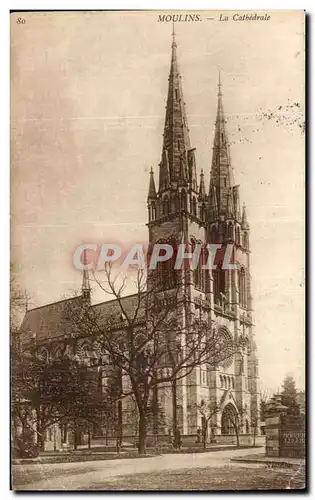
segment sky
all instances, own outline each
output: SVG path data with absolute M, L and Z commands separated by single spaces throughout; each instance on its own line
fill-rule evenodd
M 137 12 L 39 13 L 24 13 L 25 24 L 17 24 L 15 15 L 11 15 L 11 259 L 19 286 L 28 291 L 30 308 L 58 300 L 80 288 L 82 278 L 71 262 L 74 249 L 83 242 L 103 243 L 118 242 L 124 245 L 148 241 L 146 201 L 150 166 L 154 167 L 156 180 L 160 159 L 171 50 L 171 23 L 158 22 L 158 12 Z M 223 96 L 235 182 L 240 185 L 241 202 L 245 200 L 250 226 L 252 292 L 254 301 L 257 346 L 259 351 L 261 386 L 271 391 L 279 389 L 286 373 L 294 375 L 298 387 L 304 388 L 304 292 L 304 184 L 305 154 L 302 124 L 304 119 L 304 16 L 302 11 L 283 12 L 273 11 L 269 21 L 233 21 L 231 11 L 226 22 L 219 21 L 220 12 L 199 12 L 201 21 L 175 23 L 179 62 L 191 142 L 196 149 L 197 172 L 204 170 L 207 186 L 209 182 L 219 69 L 223 86 Z M 101 291 L 93 289 L 93 302 L 106 300 Z

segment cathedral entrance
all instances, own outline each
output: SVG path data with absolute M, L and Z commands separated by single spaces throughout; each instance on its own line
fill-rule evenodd
M 230 403 L 228 403 L 223 410 L 221 420 L 221 434 L 224 435 L 228 435 L 235 434 L 235 430 L 233 425 L 233 421 L 235 424 L 237 417 L 237 412 L 234 406 Z

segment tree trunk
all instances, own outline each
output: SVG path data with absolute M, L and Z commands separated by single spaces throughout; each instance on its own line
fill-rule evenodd
M 239 431 L 238 429 L 234 429 L 236 430 L 236 435 L 237 445 L 238 449 L 240 446 L 239 435 Z
M 122 442 L 122 437 L 123 431 L 122 426 L 123 428 L 122 413 L 122 402 L 120 399 L 117 404 L 118 422 L 118 431 L 119 445 L 121 448 Z
M 139 409 L 139 421 L 138 444 L 138 448 L 139 454 L 145 454 L 146 452 L 146 444 L 147 424 L 146 411 L 143 409 Z
M 77 450 L 78 441 L 77 436 L 77 429 L 78 428 L 74 427 L 74 432 L 73 430 L 74 438 L 74 450 Z
M 253 441 L 253 447 L 255 446 L 256 442 L 256 436 L 257 428 L 257 424 L 254 425 Z
M 88 449 L 91 449 L 91 433 L 89 429 L 88 430 Z
M 177 428 L 177 393 L 176 380 L 173 380 L 172 383 L 172 408 L 173 428 L 173 435 L 175 439 Z
M 158 436 L 159 426 L 158 417 L 159 419 L 158 396 L 158 390 L 156 386 L 153 390 L 153 402 L 152 400 L 153 406 L 153 431 L 155 447 L 157 446 Z
M 204 429 L 203 436 L 203 448 L 206 449 L 207 445 L 207 433 L 206 429 Z
M 44 443 L 44 434 L 43 436 L 44 431 L 40 425 L 39 421 L 37 421 L 36 431 L 37 435 L 37 440 L 38 448 L 40 452 L 43 452 L 45 448 Z

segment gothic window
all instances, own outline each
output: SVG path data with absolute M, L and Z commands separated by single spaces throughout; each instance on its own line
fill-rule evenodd
M 179 90 L 175 89 L 175 97 L 177 101 L 178 99 L 178 91 Z
M 239 302 L 241 307 L 245 308 L 246 306 L 246 275 L 244 267 L 242 267 L 239 271 Z
M 42 348 L 39 353 L 39 358 L 45 362 L 48 362 L 49 360 L 49 353 L 47 349 L 46 348 Z
M 180 141 L 178 140 L 177 142 L 178 150 L 180 150 Z
M 240 244 L 240 229 L 238 225 L 236 228 L 236 242 L 239 246 Z
M 160 290 L 164 290 L 174 288 L 177 283 L 177 273 L 175 269 L 176 252 L 174 251 L 172 258 L 166 261 L 162 262 L 158 262 L 156 271 L 157 281 L 157 285 Z M 163 243 L 161 240 L 159 243 Z
M 202 246 L 200 252 L 197 266 L 193 271 L 193 277 L 194 285 L 197 289 L 202 290 L 204 290 L 205 282 L 204 284 L 205 279 L 204 272 L 205 272 L 202 268 L 205 262 L 205 258 L 204 249 Z M 193 240 L 192 247 L 192 251 L 193 253 L 196 245 L 196 242 L 194 241 Z M 197 244 L 201 246 L 201 242 Z
M 221 374 L 220 376 L 220 385 L 222 389 L 223 387 L 223 378 Z
M 211 228 L 211 233 L 210 240 L 211 238 L 211 243 L 217 243 L 218 238 L 217 235 L 217 230 L 215 225 L 214 224 Z
M 204 205 L 201 205 L 200 210 L 200 218 L 203 222 L 205 218 L 205 209 Z
M 233 377 L 232 380 L 232 388 L 235 389 L 235 382 Z
M 216 304 L 220 304 L 221 302 L 221 298 L 222 294 L 225 295 L 225 272 L 222 268 L 222 263 L 218 264 L 217 263 L 217 268 L 213 270 L 214 288 L 214 300 Z
M 231 240 L 235 239 L 234 238 L 234 230 L 232 222 L 229 222 L 228 227 L 228 238 Z
M 226 178 L 224 178 L 224 187 L 228 186 L 227 185 Z M 222 139 L 223 141 L 223 138 Z
M 60 360 L 62 356 L 61 349 L 61 347 L 57 347 L 57 348 L 54 354 L 54 358 L 57 360 Z
M 196 204 L 196 199 L 194 196 L 192 199 L 192 213 L 195 217 L 197 215 Z
M 169 199 L 167 195 L 163 198 L 163 216 L 168 215 L 169 211 Z
M 153 201 L 151 208 L 151 216 L 152 220 L 155 220 L 156 218 L 156 206 L 154 202 Z
M 248 234 L 246 231 L 243 235 L 243 247 L 246 249 L 248 249 Z
M 186 195 L 185 190 L 182 190 L 181 193 L 181 210 L 183 211 L 187 211 L 187 199 Z

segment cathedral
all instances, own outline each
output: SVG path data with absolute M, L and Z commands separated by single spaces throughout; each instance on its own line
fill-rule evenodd
M 235 431 L 232 424 L 234 417 L 239 416 L 241 436 L 248 436 L 253 433 L 253 427 L 258 426 L 259 402 L 258 377 L 258 361 L 254 330 L 250 266 L 250 231 L 245 205 L 241 205 L 239 187 L 233 180 L 228 135 L 223 106 L 223 96 L 221 80 L 219 75 L 216 113 L 209 189 L 205 185 L 203 168 L 198 179 L 195 152 L 190 139 L 177 53 L 177 44 L 173 33 L 166 111 L 161 158 L 158 168 L 158 182 L 155 181 L 153 168 L 150 173 L 147 203 L 149 244 L 168 243 L 172 245 L 184 243 L 188 246 L 214 244 L 233 245 L 234 257 L 238 270 L 225 269 L 219 261 L 216 270 L 206 272 L 199 266 L 191 272 L 191 278 L 185 284 L 185 294 L 188 299 L 191 315 L 200 315 L 214 326 L 226 342 L 237 340 L 241 335 L 248 340 L 246 346 L 226 359 L 214 369 L 207 365 L 197 366 L 188 375 L 177 381 L 177 424 L 182 436 L 196 436 L 205 423 L 203 414 L 197 408 L 209 400 L 219 408 L 211 417 L 212 439 L 217 442 L 233 442 Z M 68 327 L 62 319 L 66 299 L 27 311 L 21 329 L 24 338 L 35 339 L 48 356 L 56 355 L 60 345 L 67 336 Z M 105 315 L 112 315 L 116 307 L 113 301 L 92 305 L 90 301 L 90 289 L 87 275 L 84 271 L 82 294 L 89 302 L 89 306 Z M 122 414 L 123 434 L 126 438 L 132 434 L 130 401 L 122 401 Z M 161 275 L 160 289 L 166 292 L 175 287 L 174 269 L 169 267 Z M 162 387 L 158 394 L 167 422 L 171 419 L 171 400 L 167 388 Z M 87 342 L 82 338 L 75 350 L 86 356 L 92 351 Z M 132 309 L 135 297 L 131 295 L 123 299 L 125 306 Z M 168 432 L 169 426 L 165 425 L 164 433 Z M 77 301 L 78 297 L 67 300 Z

